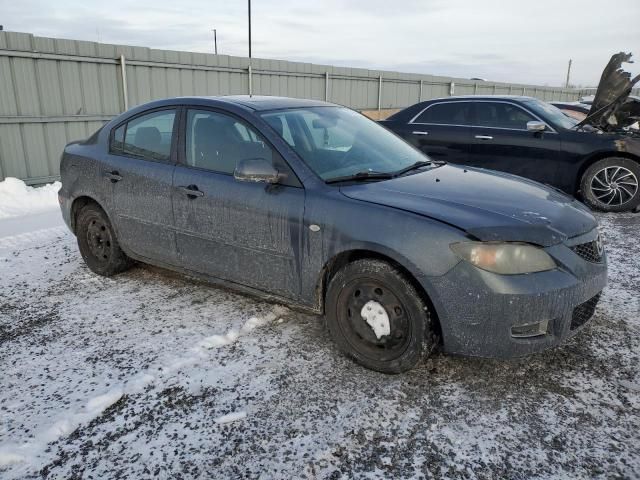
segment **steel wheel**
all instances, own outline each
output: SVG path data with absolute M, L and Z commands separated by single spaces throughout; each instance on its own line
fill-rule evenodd
M 634 199 L 638 192 L 639 185 L 637 176 L 630 170 L 621 166 L 608 166 L 596 172 L 591 181 L 590 187 L 595 198 L 599 201 L 606 205 L 615 206 L 622 206 Z
M 411 340 L 412 333 L 409 310 L 404 306 L 396 293 L 389 286 L 377 281 L 368 279 L 354 279 L 343 287 L 338 298 L 338 308 L 337 315 L 344 337 L 354 350 L 363 356 L 381 361 L 389 361 L 400 357 L 405 351 Z
M 111 230 L 107 226 L 104 221 L 98 218 L 93 218 L 87 227 L 86 232 L 86 236 L 87 244 L 92 255 L 101 262 L 107 262 L 110 258 L 113 252 L 112 245 L 113 240 L 111 234 Z

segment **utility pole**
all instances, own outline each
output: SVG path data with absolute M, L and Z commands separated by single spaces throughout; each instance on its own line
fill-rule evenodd
M 573 60 L 569 59 L 567 72 L 565 88 L 569 88 L 570 80 L 570 75 L 572 63 L 572 61 Z
M 252 55 L 252 50 L 251 29 L 251 0 L 248 0 L 248 40 L 249 44 L 248 49 L 249 55 L 249 59 L 251 59 Z
M 212 29 L 214 36 L 214 52 L 216 56 L 218 54 L 217 43 L 217 31 L 216 29 Z

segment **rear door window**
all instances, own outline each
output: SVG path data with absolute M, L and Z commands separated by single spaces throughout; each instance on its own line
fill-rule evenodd
M 434 104 L 430 106 L 419 115 L 413 122 L 414 123 L 436 124 L 449 125 L 459 125 L 466 126 L 470 124 L 470 118 L 471 102 L 445 102 Z
M 170 157 L 176 111 L 175 109 L 156 111 L 136 117 L 115 130 L 113 134 L 110 150 L 115 153 L 158 161 L 168 161 Z
M 533 116 L 521 108 L 513 104 L 498 102 L 475 102 L 475 126 L 497 128 L 501 128 L 523 130 L 527 130 L 527 122 L 536 120 Z

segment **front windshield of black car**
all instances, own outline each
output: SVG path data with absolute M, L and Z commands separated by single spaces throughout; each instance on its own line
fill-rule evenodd
M 579 121 L 568 116 L 555 106 L 539 100 L 532 99 L 525 101 L 525 105 L 535 113 L 555 126 L 566 129 L 572 129 Z
M 383 174 L 397 172 L 419 162 L 429 162 L 428 157 L 380 125 L 358 113 L 347 108 L 326 106 L 291 109 L 264 112 L 262 116 L 296 152 L 309 167 L 321 178 L 326 181 L 358 174 Z

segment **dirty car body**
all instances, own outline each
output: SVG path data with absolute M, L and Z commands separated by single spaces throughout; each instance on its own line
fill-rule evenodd
M 64 220 L 76 236 L 82 208 L 94 204 L 104 211 L 126 256 L 318 313 L 326 312 L 326 291 L 334 276 L 352 262 L 369 258 L 394 266 L 425 301 L 446 352 L 487 357 L 510 357 L 532 353 L 558 344 L 579 330 L 588 320 L 606 283 L 607 266 L 595 219 L 584 205 L 550 187 L 507 174 L 434 162 L 380 126 L 347 109 L 323 102 L 270 97 L 194 97 L 162 100 L 142 105 L 112 120 L 88 140 L 67 145 L 61 163 L 62 188 L 59 195 Z M 543 256 L 552 265 L 539 271 L 496 273 L 474 263 L 485 247 L 499 257 L 504 246 Z M 375 169 L 368 163 L 374 154 L 358 138 L 380 138 L 379 152 L 394 144 L 398 155 L 382 154 Z M 225 144 L 230 135 L 245 143 L 242 152 Z M 459 252 L 468 247 L 473 251 L 470 258 Z M 222 120 L 235 121 L 232 132 Z

